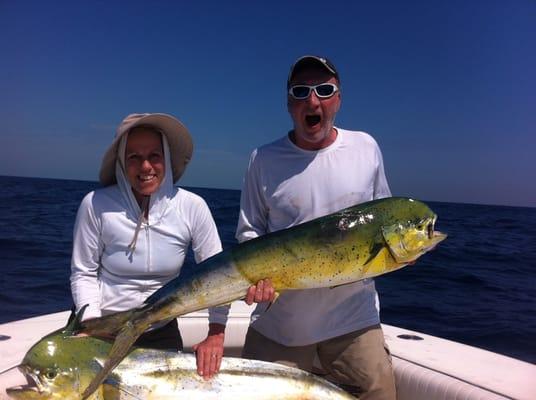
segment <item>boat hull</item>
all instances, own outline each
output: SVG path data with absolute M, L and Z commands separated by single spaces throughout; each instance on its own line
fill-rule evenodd
M 536 365 L 470 346 L 394 326 L 383 324 L 384 333 L 392 354 L 397 388 L 397 399 L 402 400 L 432 400 L 462 398 L 469 400 L 475 399 L 507 399 L 532 400 L 536 398 Z M 23 377 L 15 368 L 22 359 L 27 350 L 44 335 L 64 326 L 70 313 L 66 311 L 0 325 L 0 368 L 0 400 L 8 399 L 4 388 L 26 383 Z M 226 331 L 225 348 L 225 355 L 239 357 L 253 307 L 237 300 L 232 306 Z M 208 312 L 204 310 L 179 317 L 179 324 L 186 351 L 191 350 L 191 346 L 206 338 Z

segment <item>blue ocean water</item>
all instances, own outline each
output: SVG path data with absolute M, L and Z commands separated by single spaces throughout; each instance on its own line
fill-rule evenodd
M 509 207 L 429 202 L 430 207 L 438 214 L 437 229 L 448 233 L 449 237 L 432 252 L 424 256 L 413 266 L 376 278 L 377 287 L 380 295 L 382 322 L 446 338 L 536 363 L 536 208 Z M 99 185 L 93 182 L 11 177 L 0 177 L 0 199 L 2 206 L 0 216 L 0 310 L 0 323 L 68 309 L 71 305 L 69 278 L 72 232 L 76 211 L 83 196 Z M 235 244 L 234 234 L 239 204 L 239 191 L 214 189 L 186 188 L 204 197 L 213 212 L 225 249 Z M 194 266 L 192 255 L 187 258 L 187 269 Z

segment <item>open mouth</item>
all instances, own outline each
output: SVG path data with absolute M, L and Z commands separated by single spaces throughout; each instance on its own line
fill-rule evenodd
M 448 237 L 448 235 L 442 232 L 438 231 L 435 231 L 434 230 L 432 240 L 433 238 L 434 245 L 436 245 L 440 242 L 444 240 Z
M 40 392 L 36 386 L 24 385 L 20 385 L 22 386 L 16 386 L 8 388 L 6 388 L 6 392 L 10 397 L 15 398 L 24 398 L 21 396 L 17 396 L 17 393 L 21 395 L 25 393 L 31 392 L 40 393 Z
M 24 385 L 20 385 L 11 387 L 6 389 L 6 393 L 14 398 L 25 398 L 17 395 L 22 395 L 29 392 L 36 392 L 41 393 L 43 392 L 43 388 L 39 381 L 38 377 L 34 375 L 34 374 L 27 366 L 21 365 L 19 369 L 26 379 L 28 384 Z
M 321 120 L 321 116 L 319 115 L 313 114 L 315 115 L 306 115 L 305 120 L 307 126 L 312 127 L 316 126 L 316 125 L 320 124 Z
M 431 244 L 429 248 L 433 248 L 434 247 L 440 242 L 446 239 L 447 235 L 446 234 L 439 231 L 435 230 L 435 223 L 437 219 L 437 216 L 435 215 L 432 220 L 427 226 L 428 230 L 428 237 L 431 242 Z

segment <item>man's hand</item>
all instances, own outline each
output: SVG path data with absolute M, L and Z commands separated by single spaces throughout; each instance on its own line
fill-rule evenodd
M 276 296 L 275 291 L 270 280 L 268 279 L 261 280 L 255 285 L 249 287 L 246 295 L 245 302 L 249 305 L 254 303 L 268 302 L 266 301 L 273 302 Z
M 206 380 L 212 378 L 220 369 L 224 346 L 224 337 L 225 325 L 211 323 L 209 326 L 209 331 L 206 339 L 192 347 L 196 354 L 197 368 L 198 374 L 202 376 Z

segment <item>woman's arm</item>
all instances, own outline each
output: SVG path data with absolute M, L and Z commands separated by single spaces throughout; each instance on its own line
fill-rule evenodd
M 94 191 L 85 196 L 79 207 L 74 228 L 73 245 L 73 249 L 71 263 L 71 288 L 73 299 L 77 313 L 84 305 L 89 304 L 83 315 L 84 320 L 101 316 L 100 301 L 100 293 L 98 279 L 98 273 L 100 257 L 100 224 L 95 215 L 92 203 Z

